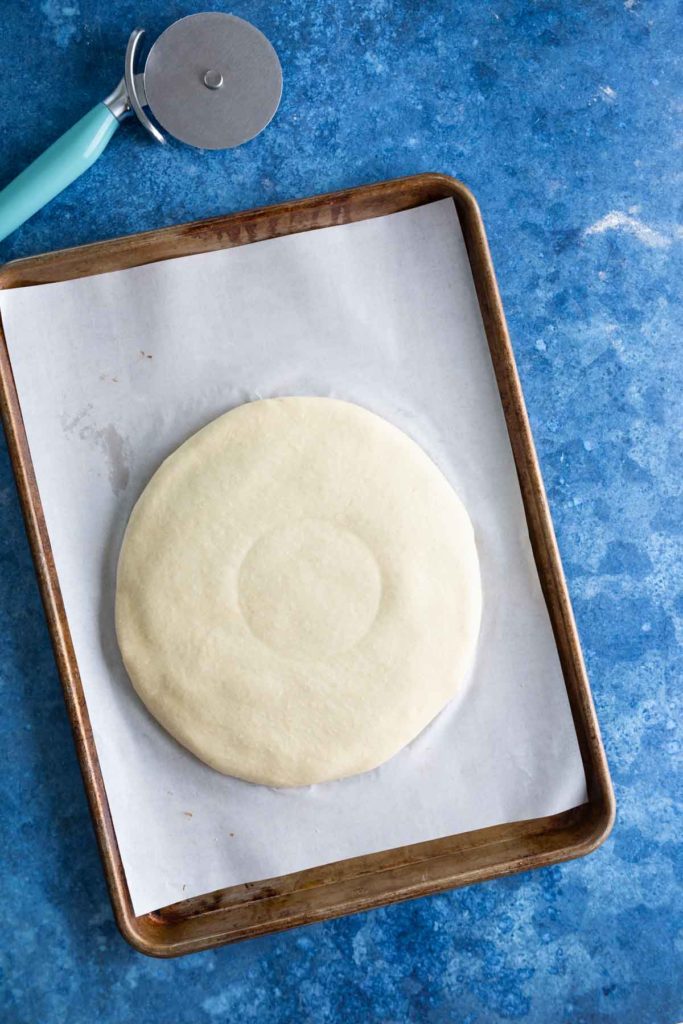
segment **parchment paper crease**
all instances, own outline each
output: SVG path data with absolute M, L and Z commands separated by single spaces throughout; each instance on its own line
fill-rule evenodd
M 113 819 L 136 914 L 235 883 L 258 880 L 336 860 L 495 824 L 558 812 L 586 801 L 584 775 L 558 658 L 532 558 L 516 476 L 460 227 L 451 199 L 390 216 L 69 282 L 0 292 L 0 306 L 32 455 Z M 368 407 L 406 431 L 429 452 L 463 498 L 474 524 L 482 568 L 484 611 L 478 653 L 469 687 L 416 741 L 378 771 L 348 780 L 301 790 L 276 791 L 221 776 L 187 753 L 152 720 L 134 694 L 120 660 L 113 627 L 115 572 L 122 533 L 134 501 L 161 460 L 198 428 L 227 409 L 252 398 L 291 394 L 338 396 Z

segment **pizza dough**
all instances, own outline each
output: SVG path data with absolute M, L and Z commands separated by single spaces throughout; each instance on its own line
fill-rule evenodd
M 342 778 L 379 766 L 409 742 L 436 716 L 462 684 L 474 655 L 481 611 L 479 568 L 472 527 L 463 505 L 437 467 L 415 443 L 394 426 L 359 406 L 333 399 L 289 397 L 252 402 L 221 416 L 189 439 L 161 465 L 137 502 L 126 530 L 119 563 L 116 602 L 116 628 L 123 659 L 136 691 L 159 722 L 198 757 L 223 773 L 272 786 L 299 786 Z

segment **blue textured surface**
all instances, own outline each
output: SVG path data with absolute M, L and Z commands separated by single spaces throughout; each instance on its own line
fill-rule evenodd
M 261 26 L 280 52 L 285 76 L 284 100 L 275 122 L 261 137 L 234 153 L 204 155 L 188 149 L 162 150 L 130 123 L 91 171 L 1 247 L 0 258 L 9 258 L 425 169 L 452 172 L 471 185 L 483 209 L 583 641 L 619 803 L 617 827 L 604 848 L 583 861 L 172 962 L 150 961 L 127 947 L 113 925 L 6 453 L 0 452 L 0 672 L 3 690 L 0 842 L 5 850 L 0 1018 L 19 1024 L 118 1022 L 345 1022 L 494 1024 L 511 1019 L 543 1024 L 670 1024 L 683 1018 L 680 737 L 681 530 L 683 523 L 681 432 L 683 230 L 680 225 L 683 18 L 675 0 L 595 0 L 590 4 L 512 0 L 322 2 L 237 0 L 230 9 Z M 1 184 L 109 91 L 119 76 L 127 34 L 138 23 L 154 34 L 175 18 L 197 8 L 174 0 L 4 0 L 0 28 L 0 77 L 3 81 Z

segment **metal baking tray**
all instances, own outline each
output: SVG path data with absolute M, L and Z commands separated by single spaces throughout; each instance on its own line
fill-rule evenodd
M 586 775 L 588 803 L 554 816 L 497 826 L 342 861 L 283 876 L 215 891 L 135 917 L 119 852 L 52 554 L 4 334 L 0 331 L 0 404 L 11 458 L 71 724 L 116 920 L 125 938 L 141 952 L 160 957 L 174 956 L 578 857 L 593 851 L 609 834 L 615 814 L 614 798 L 582 655 L 481 216 L 473 194 L 458 180 L 439 174 L 423 174 L 27 258 L 0 267 L 0 289 L 54 282 L 137 266 L 156 261 L 237 246 L 264 239 L 381 216 L 449 197 L 454 201 L 463 232 L 518 475 L 533 553 L 557 646 Z

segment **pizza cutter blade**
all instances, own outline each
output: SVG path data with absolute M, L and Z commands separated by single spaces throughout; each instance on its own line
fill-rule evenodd
M 133 114 L 158 142 L 166 142 L 164 132 L 189 146 L 211 150 L 233 148 L 257 136 L 270 121 L 278 108 L 282 90 L 282 73 L 277 54 L 265 36 L 251 24 L 235 16 L 217 11 L 186 16 L 169 26 L 153 44 L 142 71 L 137 70 L 144 30 L 136 29 L 129 39 L 124 64 L 124 76 L 116 89 L 51 146 L 0 193 L 0 240 L 7 236 L 90 167 L 102 153 L 121 121 Z
M 279 104 L 282 88 L 282 75 L 279 61 L 274 49 L 262 33 L 251 24 L 235 16 L 215 12 L 188 16 L 176 22 L 164 31 L 151 48 L 144 70 L 144 88 L 147 102 L 155 118 L 170 135 L 194 147 L 215 150 L 235 147 L 255 137 L 271 120 Z

